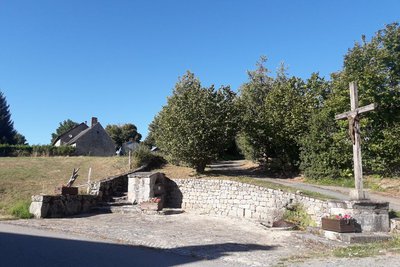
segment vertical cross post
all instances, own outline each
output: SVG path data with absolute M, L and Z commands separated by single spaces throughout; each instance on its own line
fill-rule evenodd
M 354 120 L 353 125 L 354 129 L 353 152 L 354 171 L 355 187 L 355 194 L 353 197 L 357 199 L 363 199 L 367 198 L 364 193 L 363 186 L 362 160 L 360 141 L 360 129 L 358 117 L 358 112 L 355 113 L 353 120 Z M 349 86 L 350 88 L 350 94 L 351 110 L 356 111 L 358 107 L 358 90 L 356 82 L 351 82 Z
M 352 140 L 353 146 L 353 158 L 354 168 L 355 190 L 351 192 L 351 198 L 358 200 L 369 199 L 365 191 L 364 193 L 363 186 L 362 168 L 361 145 L 359 118 L 359 114 L 369 111 L 374 110 L 376 106 L 375 104 L 371 104 L 363 107 L 358 107 L 358 91 L 357 84 L 354 82 L 349 83 L 350 93 L 351 110 L 349 111 L 335 116 L 335 120 L 344 119 L 349 119 L 349 132 Z

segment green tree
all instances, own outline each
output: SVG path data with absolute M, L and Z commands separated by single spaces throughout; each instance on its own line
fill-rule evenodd
M 215 90 L 214 86 L 207 88 L 202 87 L 198 78 L 191 72 L 187 72 L 176 84 L 171 97 L 169 97 L 167 103 L 155 118 L 154 137 L 156 144 L 170 160 L 177 162 L 183 162 L 196 169 L 197 172 L 203 172 L 207 164 L 216 159 L 224 150 L 227 144 L 236 133 L 237 121 L 237 107 L 235 101 L 235 94 L 231 91 L 229 87 L 222 87 L 218 90 Z
M 158 116 L 155 116 L 155 117 L 151 123 L 149 124 L 148 129 L 148 134 L 144 141 L 143 142 L 147 147 L 151 149 L 154 146 L 156 146 L 156 142 L 155 139 L 154 134 L 158 127 Z
M 17 145 L 27 145 L 27 141 L 25 137 L 26 136 L 24 136 L 21 134 L 17 132 L 16 133 L 14 136 L 14 143 Z
M 55 141 L 57 137 L 61 135 L 75 127 L 79 125 L 79 123 L 75 122 L 70 119 L 68 119 L 61 122 L 60 121 L 59 126 L 56 130 L 54 134 L 53 132 L 51 135 L 52 136 L 51 140 L 51 144 Z
M 113 124 L 107 125 L 105 129 L 112 139 L 116 145 L 117 147 L 121 147 L 123 143 L 127 142 L 128 141 L 132 141 L 139 142 L 142 136 L 139 132 L 138 134 L 137 128 L 134 124 L 128 123 L 127 124 L 117 125 Z
M 257 62 L 257 69 L 253 71 L 248 71 L 248 77 L 249 81 L 241 86 L 239 90 L 239 101 L 241 124 L 240 131 L 238 135 L 237 140 L 239 147 L 246 158 L 256 161 L 262 161 L 266 157 L 266 152 L 270 151 L 271 144 L 269 136 L 270 136 L 270 130 L 264 116 L 265 100 L 268 93 L 272 90 L 274 81 L 272 77 L 268 76 L 269 70 L 265 67 L 266 57 L 261 57 L 260 61 Z
M 259 161 L 264 164 L 267 169 L 282 171 L 283 173 L 297 171 L 299 163 L 300 146 L 299 142 L 300 138 L 307 130 L 307 123 L 311 114 L 311 112 L 317 101 L 314 90 L 309 90 L 305 83 L 300 78 L 292 77 L 287 77 L 284 65 L 278 70 L 276 78 L 268 77 L 268 71 L 264 66 L 265 60 L 262 56 L 260 63 L 259 61 L 257 70 L 249 72 L 249 82 L 244 84 L 240 90 L 240 105 L 242 112 L 242 127 L 238 139 L 241 148 L 247 158 Z
M 9 109 L 9 105 L 7 103 L 6 98 L 2 92 L 0 90 L 0 144 L 15 144 L 15 140 L 14 138 L 16 134 L 16 132 L 13 125 L 13 121 L 11 119 L 11 114 Z
M 307 176 L 318 179 L 324 177 L 352 177 L 352 145 L 347 133 L 348 121 L 334 121 L 334 115 L 349 110 L 350 106 L 349 91 L 349 82 L 357 81 L 360 106 L 375 103 L 379 106 L 374 112 L 364 113 L 360 122 L 362 142 L 363 168 L 365 172 L 387 175 L 400 175 L 400 156 L 398 152 L 400 148 L 399 134 L 400 128 L 400 31 L 399 24 L 395 23 L 386 26 L 367 42 L 365 36 L 362 36 L 362 42 L 354 45 L 345 56 L 344 67 L 340 72 L 331 75 L 331 92 L 326 99 L 321 110 L 316 110 L 310 123 L 310 130 L 307 136 L 302 140 L 302 168 Z

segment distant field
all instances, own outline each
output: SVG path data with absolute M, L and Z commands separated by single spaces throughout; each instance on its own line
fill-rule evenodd
M 87 181 L 89 167 L 92 168 L 91 180 L 98 180 L 109 176 L 128 171 L 128 159 L 125 157 L 20 157 L 6 158 L 0 157 L 0 217 L 7 217 L 11 208 L 15 203 L 23 201 L 29 201 L 32 195 L 44 193 L 45 194 L 54 193 L 55 188 L 67 183 L 72 172 L 73 168 L 80 168 L 78 177 L 74 185 L 85 184 Z

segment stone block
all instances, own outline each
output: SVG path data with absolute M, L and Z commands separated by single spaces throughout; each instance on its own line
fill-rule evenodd
M 49 200 L 51 200 L 53 196 L 47 195 L 35 195 L 31 197 L 32 202 L 42 202 L 47 203 L 51 201 Z
M 43 218 L 47 217 L 47 213 L 49 208 L 49 203 L 47 202 L 37 201 L 33 201 L 30 206 L 29 209 L 29 211 L 36 219 Z

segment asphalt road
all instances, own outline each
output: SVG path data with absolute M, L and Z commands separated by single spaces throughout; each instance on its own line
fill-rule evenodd
M 258 179 L 280 184 L 292 187 L 300 190 L 305 190 L 320 193 L 335 199 L 344 200 L 349 200 L 350 188 L 341 187 L 335 186 L 327 186 L 315 185 L 294 181 L 287 179 L 263 178 L 256 178 Z M 391 197 L 369 192 L 370 199 L 374 201 L 383 202 L 389 202 L 389 208 L 400 212 L 400 198 Z
M 123 245 L 103 240 L 91 240 L 76 236 L 55 232 L 11 225 L 4 224 L 0 223 L 0 244 L 1 266 L 42 266 L 40 267 L 55 266 L 60 267 L 69 266 L 133 266 L 225 266 L 220 261 L 217 263 L 210 260 L 204 260 L 189 256 L 184 256 L 166 252 L 160 250 L 137 246 Z

